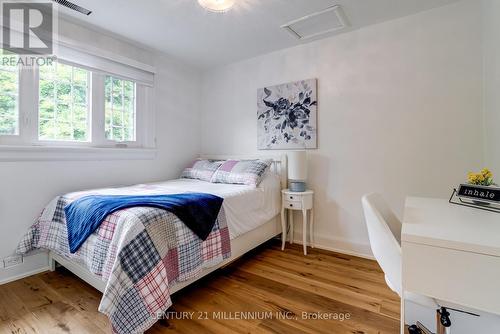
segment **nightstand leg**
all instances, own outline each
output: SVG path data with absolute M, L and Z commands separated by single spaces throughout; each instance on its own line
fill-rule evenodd
M 314 209 L 311 209 L 310 212 L 310 220 L 309 224 L 310 234 L 310 245 L 313 249 L 314 247 L 314 236 L 313 231 L 314 213 Z
M 288 210 L 289 219 L 290 237 L 290 244 L 293 244 L 294 238 L 294 231 L 293 214 L 293 210 Z
M 307 210 L 305 209 L 302 210 L 303 216 L 303 245 L 304 255 L 307 255 Z
M 286 234 L 287 230 L 285 216 L 285 211 L 284 207 L 282 207 L 281 214 L 281 218 L 282 236 L 282 250 L 284 250 L 285 246 L 286 238 Z

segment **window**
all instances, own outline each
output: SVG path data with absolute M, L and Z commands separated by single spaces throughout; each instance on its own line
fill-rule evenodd
M 18 109 L 18 97 L 19 75 L 18 67 L 8 66 L 0 66 L 0 135 L 17 135 L 19 132 L 19 126 L 18 122 L 19 118 Z
M 136 104 L 135 99 L 136 91 L 134 82 L 115 78 L 111 76 L 105 76 L 105 131 L 106 139 L 120 142 L 127 141 L 135 141 L 136 133 Z
M 85 142 L 90 140 L 89 93 L 90 72 L 84 69 L 61 63 L 54 62 L 53 66 L 40 66 L 39 72 L 39 140 L 57 140 Z
M 44 62 L 27 62 L 24 57 L 0 52 L 0 68 L 0 161 L 17 161 L 16 159 L 44 159 L 51 157 L 64 160 L 77 158 L 84 160 L 89 159 L 149 158 L 155 155 L 155 130 L 152 99 L 154 82 L 154 68 L 123 57 L 123 63 L 109 59 L 108 55 L 96 55 L 59 45 L 57 59 L 43 56 Z

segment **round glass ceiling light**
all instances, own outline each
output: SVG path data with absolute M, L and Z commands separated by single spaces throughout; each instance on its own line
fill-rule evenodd
M 210 11 L 220 13 L 226 12 L 232 8 L 235 3 L 235 0 L 198 0 L 198 3 L 204 8 Z

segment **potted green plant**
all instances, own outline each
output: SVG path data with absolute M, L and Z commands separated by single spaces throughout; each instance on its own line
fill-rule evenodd
M 479 172 L 477 173 L 473 172 L 469 172 L 468 175 L 468 184 L 487 187 L 493 186 L 497 186 L 497 185 L 493 180 L 493 174 L 488 168 L 484 168 Z M 486 205 L 490 205 L 490 203 L 476 200 L 472 200 L 475 204 Z

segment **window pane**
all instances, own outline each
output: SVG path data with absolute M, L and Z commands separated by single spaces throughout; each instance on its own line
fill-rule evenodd
M 73 105 L 73 119 L 75 122 L 82 123 L 86 123 L 87 117 L 87 106 L 85 105 L 80 105 L 77 104 Z
M 85 86 L 86 86 L 87 82 L 88 71 L 83 69 L 78 68 L 74 68 L 73 76 L 73 80 L 76 85 Z
M 19 74 L 17 66 L 0 66 L 0 135 L 18 135 L 18 84 Z
M 76 140 L 84 140 L 86 132 L 87 132 L 87 123 L 83 122 L 77 122 L 74 127 L 73 131 L 73 136 L 74 136 Z
M 51 119 L 40 119 L 39 125 L 39 129 L 40 137 L 43 138 L 51 138 L 55 137 L 54 130 L 55 130 L 54 121 Z
M 79 68 L 59 63 L 55 63 L 51 66 L 42 66 L 39 71 L 40 75 L 39 86 L 39 139 L 46 140 L 83 141 L 89 141 L 89 103 L 88 99 L 89 85 L 89 71 Z
M 64 81 L 68 82 L 72 81 L 72 77 L 73 67 L 68 65 L 60 64 L 57 66 L 56 66 L 55 70 L 57 78 L 60 81 Z
M 135 83 L 131 81 L 123 80 L 107 76 L 105 79 L 105 132 L 107 140 L 122 141 L 135 141 L 136 124 L 135 101 Z
M 73 128 L 71 123 L 65 122 L 57 122 L 57 120 L 55 124 L 56 128 L 56 133 L 55 137 L 60 140 L 72 140 L 73 138 Z
M 73 86 L 74 91 L 73 96 L 73 102 L 77 104 L 81 104 L 85 105 L 87 103 L 86 99 L 87 101 L 86 87 L 84 86 L 74 85 L 76 86 Z
M 71 111 L 70 106 L 66 104 L 58 103 L 56 107 L 55 119 L 57 123 L 63 122 L 67 123 L 71 123 L 72 119 Z
M 43 81 L 45 82 L 40 82 L 40 86 L 39 88 L 40 94 L 40 98 L 43 99 L 49 99 L 53 100 L 55 91 L 54 89 L 55 85 L 53 81 Z
M 52 99 L 41 99 L 39 105 L 39 117 L 41 120 L 44 119 L 49 120 L 47 119 L 52 119 L 54 114 L 54 100 Z

